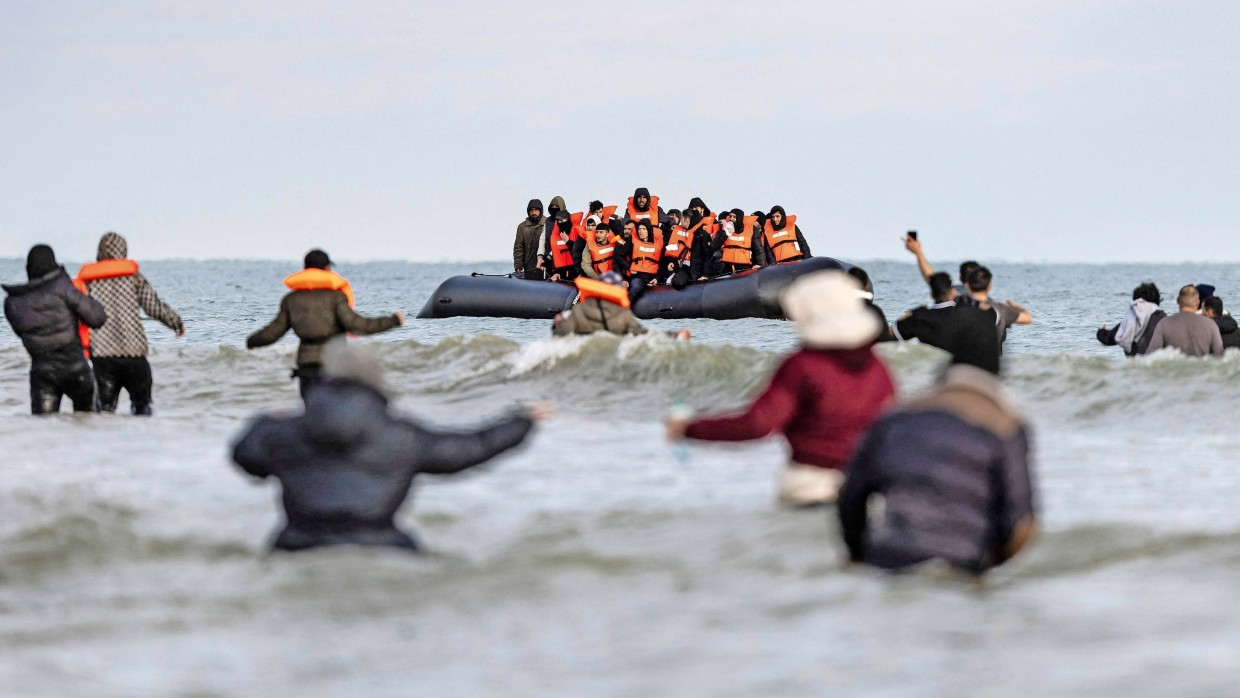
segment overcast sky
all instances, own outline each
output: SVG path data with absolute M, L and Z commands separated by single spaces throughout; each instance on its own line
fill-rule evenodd
M 815 253 L 850 259 L 902 257 L 901 232 L 917 227 L 932 259 L 1063 261 L 1240 260 L 1240 6 L 1235 0 L 1168 2 L 1141 1 L 719 2 L 697 0 L 608 2 L 57 2 L 5 0 L 0 5 L 0 256 L 21 256 L 35 242 L 49 242 L 64 259 L 86 260 L 106 229 L 126 234 L 137 259 L 176 257 L 298 258 L 311 246 L 325 247 L 336 259 L 506 259 L 528 199 L 563 195 L 575 211 L 595 197 L 616 204 L 642 185 L 677 209 L 698 194 L 713 208 L 784 206 L 796 216 Z

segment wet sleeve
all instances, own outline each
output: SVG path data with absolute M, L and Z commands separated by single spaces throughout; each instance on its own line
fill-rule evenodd
M 813 256 L 807 241 L 798 225 L 794 225 L 795 233 L 802 252 L 805 258 L 810 258 Z
M 738 441 L 759 439 L 781 430 L 793 420 L 798 397 L 797 392 L 802 380 L 796 373 L 790 361 L 786 361 L 776 372 L 766 389 L 755 400 L 746 412 L 723 417 L 699 419 L 689 424 L 686 430 L 686 436 L 693 439 L 715 441 Z
M 874 491 L 871 456 L 874 450 L 881 441 L 884 426 L 881 420 L 865 437 L 845 471 L 846 479 L 839 493 L 837 504 L 842 536 L 851 560 L 858 562 L 864 560 L 864 542 L 868 521 L 867 505 L 869 497 Z
M 177 313 L 161 300 L 144 276 L 138 273 L 135 277 L 137 288 L 137 299 L 140 305 L 147 315 L 174 330 L 180 330 L 183 322 Z
M 247 348 L 253 348 L 271 345 L 278 341 L 290 329 L 289 314 L 287 307 L 288 295 L 281 301 L 278 314 L 268 325 L 248 337 L 246 341 Z
M 106 312 L 101 303 L 78 290 L 70 284 L 63 297 L 67 306 L 81 322 L 93 329 L 97 329 L 103 326 L 107 318 Z
M 360 315 L 350 308 L 343 293 L 339 293 L 334 305 L 337 322 L 347 331 L 356 335 L 367 335 L 382 332 L 395 327 L 399 325 L 399 320 L 396 315 L 392 315 L 377 317 L 368 317 Z
M 1154 333 L 1146 352 L 1147 354 L 1152 353 L 1164 347 L 1165 338 L 1164 337 L 1164 323 L 1160 322 L 1155 329 Z
M 513 249 L 514 271 L 523 271 L 523 262 L 525 254 L 525 242 L 523 234 L 523 225 L 519 224 L 517 230 Z
M 501 420 L 489 426 L 473 431 L 452 432 L 431 430 L 415 425 L 418 451 L 416 458 L 418 471 L 434 474 L 451 474 L 478 465 L 519 444 L 526 438 L 533 426 L 533 422 L 526 416 L 520 415 Z
M 901 341 L 908 341 L 914 339 L 919 338 L 924 325 L 920 314 L 915 310 L 909 316 L 898 320 L 894 324 L 894 339 Z
M 1120 326 L 1118 323 L 1115 327 L 1108 329 L 1100 328 L 1096 333 L 1096 337 L 1099 342 L 1106 346 L 1114 346 L 1117 344 L 1116 337 Z
M 246 473 L 257 478 L 266 478 L 272 474 L 270 466 L 270 456 L 271 450 L 267 443 L 267 436 L 280 422 L 272 417 L 264 416 L 254 421 L 240 438 L 234 443 L 232 456 L 235 463 Z

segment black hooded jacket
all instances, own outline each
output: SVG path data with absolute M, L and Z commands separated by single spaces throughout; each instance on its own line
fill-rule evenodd
M 1219 329 L 1222 338 L 1224 349 L 1235 347 L 1240 347 L 1240 329 L 1236 320 L 1229 315 L 1221 315 L 1223 316 L 1213 318 Z
M 646 208 L 637 210 L 642 213 L 649 211 L 650 194 L 648 189 L 644 187 L 640 187 L 635 190 L 633 196 L 635 208 L 636 206 L 636 199 L 640 196 L 646 196 L 648 201 Z M 660 206 L 657 208 L 653 217 L 652 224 L 658 225 L 662 222 L 665 216 L 664 209 Z M 623 220 L 626 221 L 630 220 L 626 206 Z
M 75 287 L 63 267 L 59 266 L 23 284 L 2 286 L 8 295 L 4 304 L 5 316 L 31 356 L 35 359 L 55 354 L 75 352 L 80 357 L 82 353 L 81 341 L 78 334 L 79 321 L 94 329 L 102 327 L 107 318 L 106 312 L 99 302 L 82 293 Z
M 772 207 L 763 223 L 768 221 L 771 222 L 772 228 L 777 231 L 783 230 L 787 226 L 788 217 L 786 212 L 782 206 L 777 205 Z M 799 226 L 794 224 L 794 228 L 797 242 L 804 258 L 808 259 L 812 257 L 810 248 Z M 765 238 L 764 229 L 760 227 L 756 234 L 761 237 L 765 250 L 767 259 L 773 264 L 776 258 Z M 777 210 L 781 215 L 781 221 L 779 225 L 775 225 L 771 217 Z
M 482 463 L 522 442 L 532 428 L 532 421 L 524 415 L 509 417 L 479 430 L 455 433 L 434 431 L 390 414 L 385 396 L 361 383 L 331 378 L 314 387 L 307 395 L 305 414 L 291 417 L 260 416 L 233 447 L 233 459 L 247 473 L 260 479 L 273 477 L 280 481 L 287 524 L 273 542 L 276 549 L 295 550 L 334 544 L 379 545 L 417 549 L 415 540 L 395 526 L 394 517 L 406 499 L 414 477 L 419 473 L 452 474 Z

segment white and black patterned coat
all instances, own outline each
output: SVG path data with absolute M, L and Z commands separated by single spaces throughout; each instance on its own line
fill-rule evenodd
M 140 272 L 131 276 L 102 279 L 86 283 L 89 295 L 103 305 L 107 313 L 107 321 L 102 328 L 91 332 L 91 356 L 95 358 L 114 357 L 145 357 L 148 352 L 147 340 L 139 312 L 139 308 L 152 318 L 177 331 L 183 326 L 178 314 L 162 301 Z M 127 241 L 117 233 L 108 232 L 101 239 L 98 250 L 97 260 L 122 259 L 127 258 Z

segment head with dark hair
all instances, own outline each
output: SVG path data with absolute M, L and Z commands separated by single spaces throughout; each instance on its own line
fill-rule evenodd
M 861 285 L 863 291 L 872 292 L 872 287 L 871 280 L 867 272 L 863 269 L 859 267 L 853 266 L 848 269 L 846 273 L 856 279 Z
M 1159 290 L 1153 282 L 1146 282 L 1141 284 L 1133 290 L 1132 297 L 1133 300 L 1143 300 L 1157 305 L 1161 303 L 1161 295 Z
M 587 215 L 601 211 L 604 207 L 602 202 L 598 200 L 590 201 L 588 210 Z
M 651 221 L 644 218 L 636 221 L 636 232 L 639 238 L 644 242 L 649 242 L 653 241 L 653 227 Z
M 333 264 L 325 251 L 316 248 L 307 253 L 304 258 L 304 268 L 308 269 L 313 268 L 326 270 Z
M 52 248 L 45 244 L 36 244 L 29 250 L 26 265 L 28 279 L 33 280 L 46 275 L 60 268 Z
M 635 189 L 633 200 L 635 206 L 638 211 L 646 211 L 648 208 L 650 200 L 650 194 L 648 189 L 644 187 L 640 187 Z
M 971 260 L 962 262 L 959 268 L 959 279 L 962 284 L 967 284 L 970 274 L 981 266 L 978 262 Z
M 1222 317 L 1224 306 L 1222 299 L 1217 296 L 1210 296 L 1202 301 L 1203 314 L 1208 317 L 1215 318 Z
M 969 273 L 966 283 L 970 292 L 977 293 L 984 293 L 988 291 L 991 285 L 993 277 L 989 269 L 979 265 Z
M 952 281 L 948 273 L 944 272 L 936 272 L 928 279 L 928 284 L 932 298 L 937 303 L 941 303 L 950 301 L 954 290 Z

